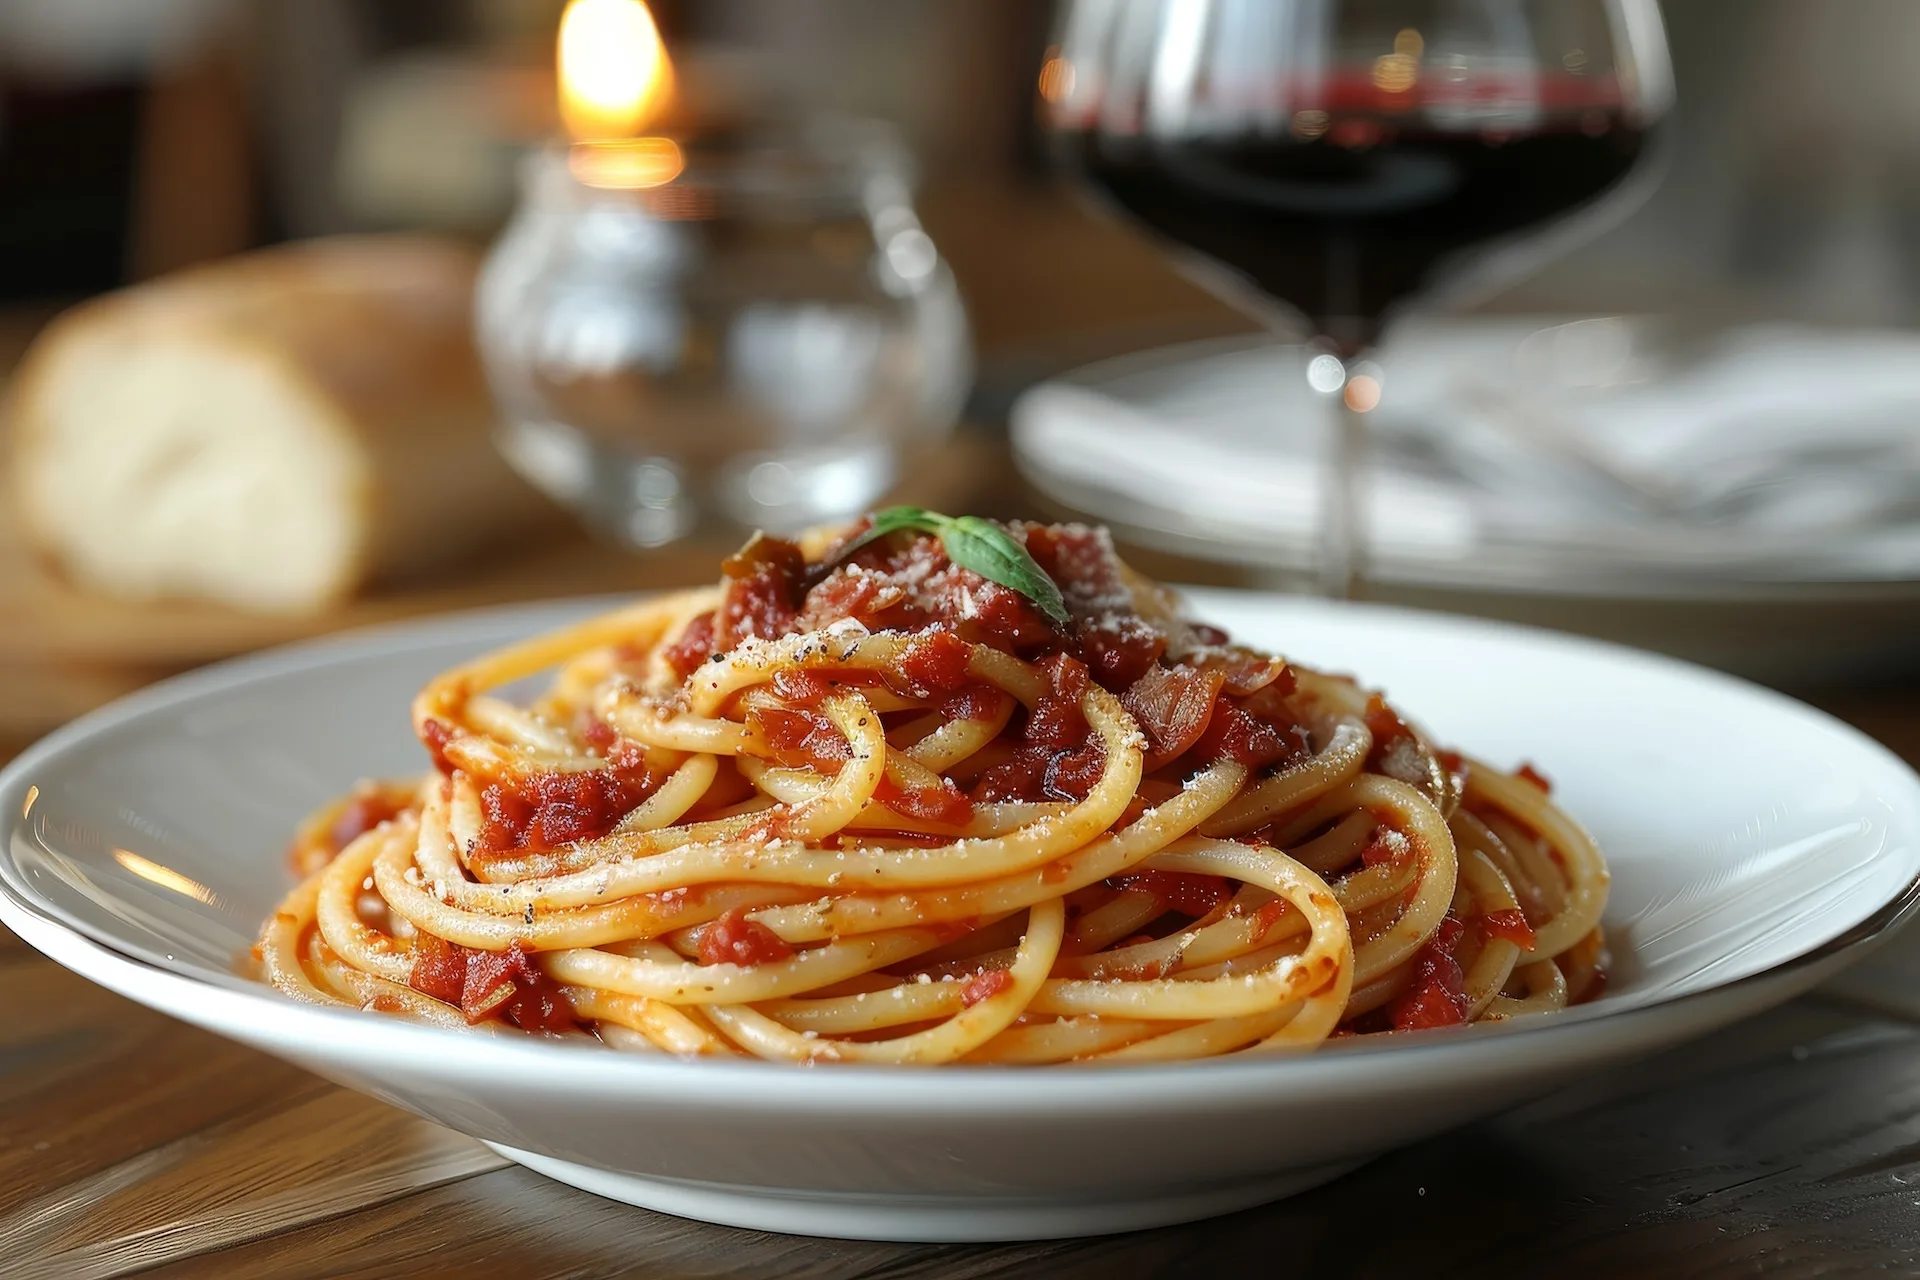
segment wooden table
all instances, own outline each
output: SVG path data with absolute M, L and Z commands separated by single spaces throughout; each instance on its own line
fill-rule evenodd
M 973 1247 L 909 1246 L 792 1238 L 697 1224 L 597 1199 L 512 1166 L 476 1142 L 130 1003 L 59 968 L 0 931 L 0 1274 L 16 1280 L 123 1276 L 590 1277 L 1100 1277 L 1145 1275 L 1295 1275 L 1836 1276 L 1883 1268 L 1920 1274 L 1920 1027 L 1816 994 L 1705 1041 L 1588 1081 L 1522 1109 L 1384 1157 L 1335 1183 L 1281 1203 L 1201 1224 L 1091 1241 Z M 1920 696 L 1860 693 L 1830 703 L 1914 759 L 1920 758 Z
M 0 1080 L 8 1105 L 0 1126 L 0 1267 L 8 1277 L 207 1276 L 650 1276 L 964 1277 L 1297 1274 L 1428 1275 L 1833 1276 L 1920 1260 L 1920 1028 L 1807 999 L 1708 1041 L 1595 1080 L 1494 1120 L 1394 1153 L 1328 1186 L 1279 1204 L 1200 1224 L 1091 1241 L 976 1247 L 927 1247 L 800 1239 L 696 1224 L 597 1199 L 508 1164 L 477 1143 L 124 1001 L 9 943 L 0 970 L 8 1010 Z

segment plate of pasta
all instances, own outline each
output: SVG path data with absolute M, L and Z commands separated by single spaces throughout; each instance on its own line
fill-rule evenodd
M 1158 586 L 1122 564 L 1103 530 L 894 509 L 792 541 L 759 535 L 721 565 L 716 586 L 634 600 L 557 603 L 412 623 L 245 659 L 160 685 L 55 733 L 0 774 L 0 919 L 59 962 L 121 993 L 468 1132 L 536 1170 L 603 1195 L 706 1220 L 813 1234 L 932 1240 L 1025 1238 L 1134 1229 L 1241 1208 L 1315 1185 L 1374 1155 L 1764 1008 L 1822 981 L 1889 933 L 1920 901 L 1920 779 L 1856 731 L 1776 694 L 1667 659 L 1539 631 L 1375 607 Z

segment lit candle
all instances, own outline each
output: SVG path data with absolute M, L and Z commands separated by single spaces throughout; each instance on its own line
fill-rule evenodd
M 561 20 L 556 50 L 561 115 L 573 143 L 569 151 L 569 167 L 578 180 L 594 187 L 632 189 L 656 187 L 672 181 L 686 166 L 682 150 L 671 137 L 645 135 L 648 126 L 659 119 L 673 97 L 674 75 L 665 46 L 644 0 L 570 0 Z

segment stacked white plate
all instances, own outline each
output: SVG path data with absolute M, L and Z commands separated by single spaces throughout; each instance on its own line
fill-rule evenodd
M 1692 332 L 1649 318 L 1444 320 L 1406 328 L 1382 355 L 1386 395 L 1369 420 L 1375 443 L 1364 480 L 1374 595 L 1551 623 L 1660 647 L 1770 679 L 1798 680 L 1914 665 L 1920 650 L 1906 641 L 1920 618 L 1920 335 L 1775 326 Z M 1012 414 L 1015 455 L 1026 476 L 1058 506 L 1110 524 L 1136 543 L 1279 575 L 1308 573 L 1313 564 L 1329 403 L 1307 384 L 1304 351 L 1257 338 L 1180 346 L 1105 362 L 1029 390 Z

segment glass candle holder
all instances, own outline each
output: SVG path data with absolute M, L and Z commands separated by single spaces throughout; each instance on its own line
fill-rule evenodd
M 661 546 L 705 524 L 787 531 L 865 510 L 952 428 L 971 378 L 966 318 L 952 276 L 912 210 L 908 161 L 891 131 L 872 122 L 810 124 L 789 134 L 681 147 L 665 139 L 550 147 L 527 157 L 518 209 L 482 267 L 476 304 L 479 348 L 501 412 L 500 447 L 515 469 L 596 529 L 635 546 Z

